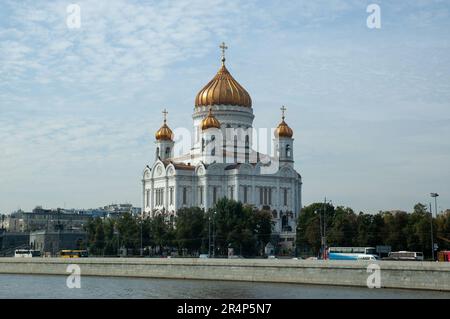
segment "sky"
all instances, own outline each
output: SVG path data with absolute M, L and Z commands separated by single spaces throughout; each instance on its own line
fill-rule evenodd
M 281 105 L 287 105 L 286 121 L 294 131 L 295 167 L 303 177 L 302 201 L 304 205 L 323 200 L 325 196 L 334 203 L 369 213 L 397 209 L 411 211 L 416 202 L 429 204 L 431 192 L 438 192 L 438 211 L 450 207 L 450 0 L 405 1 L 326 0 L 304 1 L 246 1 L 222 0 L 194 1 L 145 1 L 103 0 L 74 2 L 80 7 L 80 28 L 69 28 L 67 21 L 73 11 L 67 9 L 70 1 L 0 1 L 0 213 L 9 213 L 17 209 L 30 210 L 38 204 L 46 207 L 87 208 L 127 202 L 141 207 L 141 180 L 143 168 L 154 161 L 154 134 L 162 122 L 161 109 L 167 108 L 170 128 L 190 127 L 195 95 L 215 74 L 220 66 L 220 42 L 227 43 L 227 68 L 251 95 L 255 114 L 254 127 L 273 128 L 279 123 Z M 367 28 L 367 5 L 379 4 L 381 21 L 380 28 Z

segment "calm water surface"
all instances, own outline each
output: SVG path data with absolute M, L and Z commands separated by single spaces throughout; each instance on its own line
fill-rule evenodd
M 153 279 L 85 276 L 81 278 L 81 289 L 69 289 L 66 285 L 66 276 L 42 275 L 12 275 L 0 274 L 0 299 L 11 298 L 78 298 L 195 298 L 319 298 L 323 299 L 338 298 L 450 298 L 450 293 L 444 292 L 399 290 L 393 289 L 377 289 L 327 286 L 291 284 L 261 283 L 221 281 L 188 280 L 168 279 Z

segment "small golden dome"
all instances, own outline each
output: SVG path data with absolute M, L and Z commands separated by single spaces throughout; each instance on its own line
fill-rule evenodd
M 167 140 L 172 141 L 173 139 L 173 133 L 166 123 L 166 116 L 168 112 L 165 110 L 163 111 L 164 117 L 164 123 L 156 133 L 155 136 L 156 140 Z
M 282 122 L 280 123 L 275 131 L 275 137 L 281 137 L 292 138 L 293 134 L 293 131 L 284 120 L 285 118 L 285 117 L 284 113 L 286 109 L 284 106 L 281 108 L 282 112 Z
M 287 124 L 283 119 L 281 123 L 280 123 L 275 131 L 275 136 L 278 137 L 283 137 L 292 138 L 293 134 L 293 131 Z
M 195 101 L 195 107 L 215 105 L 233 105 L 247 107 L 251 107 L 252 103 L 251 98 L 248 92 L 234 79 L 225 66 L 225 61 L 224 50 L 227 48 L 223 42 L 220 47 L 222 50 L 222 65 L 221 67 L 215 76 L 207 85 L 203 87 L 197 95 Z
M 208 114 L 202 121 L 201 124 L 201 129 L 204 130 L 211 128 L 215 128 L 220 129 L 221 126 L 219 121 L 212 115 L 212 111 L 210 106 Z

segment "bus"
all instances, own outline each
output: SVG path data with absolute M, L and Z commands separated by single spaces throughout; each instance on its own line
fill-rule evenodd
M 400 251 L 399 251 L 395 252 L 391 252 L 386 259 L 391 260 L 414 261 L 423 261 L 424 259 L 423 253 L 421 252 Z
M 15 252 L 14 257 L 19 258 L 23 258 L 40 257 L 41 255 L 41 254 L 39 250 L 23 249 L 16 249 Z
M 61 250 L 59 255 L 63 258 L 77 258 L 88 257 L 88 252 L 85 250 Z
M 376 248 L 372 247 L 329 247 L 327 251 L 328 259 L 331 260 L 377 260 L 378 256 L 376 254 Z

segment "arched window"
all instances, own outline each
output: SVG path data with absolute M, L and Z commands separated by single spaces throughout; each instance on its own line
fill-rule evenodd
M 204 151 L 205 147 L 205 141 L 203 137 L 202 139 L 202 153 Z
M 213 187 L 213 204 L 216 204 L 217 200 L 217 187 Z
M 288 226 L 288 217 L 285 213 L 282 217 L 282 227 L 283 229 Z
M 156 149 L 156 154 L 155 152 L 156 157 L 159 157 L 160 150 L 158 146 Z
M 249 137 L 250 136 L 246 135 L 245 140 L 245 162 L 248 163 L 249 161 Z
M 187 205 L 187 187 L 183 187 L 183 198 L 182 196 L 183 200 L 183 205 Z
M 170 156 L 170 147 L 166 147 L 165 154 L 167 157 Z
M 200 205 L 203 205 L 203 186 L 200 186 L 199 189 L 199 198 L 200 196 L 199 201 Z
M 226 147 L 226 137 L 224 134 L 222 148 L 222 152 L 223 162 L 225 163 L 227 162 L 226 149 L 227 145 Z
M 237 135 L 235 135 L 234 138 L 234 163 L 237 163 Z
M 286 157 L 290 158 L 291 156 L 291 151 L 289 143 L 287 146 L 286 144 Z
M 247 203 L 248 201 L 248 186 L 244 186 L 244 203 Z

